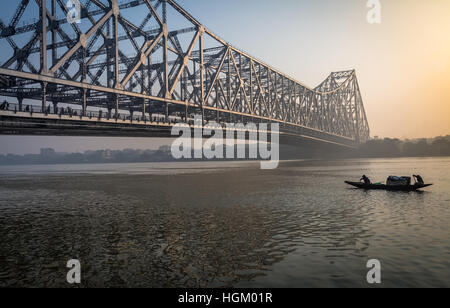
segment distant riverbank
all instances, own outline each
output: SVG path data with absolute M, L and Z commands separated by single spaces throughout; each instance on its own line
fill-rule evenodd
M 341 149 L 337 148 L 333 151 L 320 149 L 295 147 L 280 145 L 280 160 L 305 159 L 330 159 L 355 158 L 399 158 L 430 157 L 443 157 L 450 156 L 450 136 L 429 139 L 403 140 L 395 139 L 373 139 L 362 145 L 357 149 Z M 16 155 L 14 154 L 0 155 L 0 165 L 44 165 L 67 164 L 98 164 L 145 163 L 168 162 L 199 162 L 206 161 L 201 159 L 177 160 L 172 157 L 170 146 L 163 146 L 156 150 L 129 149 L 119 150 L 111 150 L 107 149 L 94 151 L 86 151 L 82 153 L 59 153 L 51 148 L 42 148 L 39 154 Z M 238 161 L 240 160 L 215 159 L 211 161 Z
M 443 137 L 438 137 L 429 139 L 402 140 L 389 138 L 383 139 L 374 139 L 361 146 L 357 151 L 351 151 L 359 157 L 405 157 L 435 157 L 450 156 L 450 136 L 445 136 Z

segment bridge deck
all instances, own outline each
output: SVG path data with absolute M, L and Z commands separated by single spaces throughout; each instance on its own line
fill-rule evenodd
M 7 135 L 35 135 L 58 136 L 82 136 L 105 137 L 141 137 L 164 138 L 174 138 L 178 136 L 171 136 L 172 127 L 182 122 L 174 121 L 166 122 L 162 120 L 155 121 L 146 117 L 139 117 L 115 119 L 109 119 L 105 117 L 91 116 L 67 115 L 23 112 L 4 110 L 0 110 L 0 134 Z M 280 125 L 280 143 L 293 145 L 304 142 L 319 142 L 331 144 L 344 147 L 352 147 L 356 146 L 354 140 L 313 130 L 306 128 L 294 127 L 290 127 L 286 125 Z M 186 124 L 192 129 L 202 127 L 191 124 Z M 227 131 L 226 123 L 221 123 L 224 131 Z M 241 131 L 238 129 L 232 129 L 236 131 Z

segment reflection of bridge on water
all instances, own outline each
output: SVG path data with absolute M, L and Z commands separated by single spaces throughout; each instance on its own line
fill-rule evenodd
M 0 45 L 2 52 L 0 59 L 0 95 L 17 98 L 17 106 L 10 103 L 9 110 L 0 111 L 0 133 L 7 134 L 145 136 L 163 137 L 170 135 L 170 127 L 197 114 L 203 115 L 205 121 L 255 123 L 280 123 L 281 135 L 296 140 L 314 140 L 348 146 L 353 146 L 368 139 L 370 132 L 355 71 L 334 72 L 316 88 L 309 88 L 227 43 L 202 25 L 172 0 L 142 0 L 117 2 L 116 0 L 93 0 L 82 3 L 81 24 L 69 24 L 66 18 L 67 8 L 57 0 L 17 1 L 17 8 L 8 24 L 0 20 Z M 35 18 L 38 22 L 19 26 L 19 21 L 26 18 Z

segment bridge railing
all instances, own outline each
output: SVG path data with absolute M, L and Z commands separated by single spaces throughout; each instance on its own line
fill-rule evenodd
M 110 113 L 106 110 L 93 110 L 88 108 L 84 113 L 80 105 L 60 106 L 55 108 L 53 104 L 48 104 L 44 111 L 42 111 L 42 107 L 32 104 L 24 104 L 21 106 L 17 103 L 8 103 L 10 102 L 0 104 L 0 110 L 11 111 L 15 113 L 26 113 L 33 117 L 33 114 L 45 115 L 43 116 L 49 115 L 68 116 L 73 118 L 80 117 L 103 120 L 115 119 L 134 122 L 144 121 L 151 122 L 164 122 L 163 115 L 139 115 L 136 113 L 132 115 L 128 112 L 120 110 L 118 114 Z
M 35 118 L 44 119 L 47 117 L 53 120 L 55 115 L 60 119 L 67 120 L 73 120 L 95 122 L 113 121 L 122 125 L 131 125 L 135 124 L 153 126 L 163 125 L 170 127 L 176 124 L 181 123 L 195 126 L 194 117 L 193 113 L 187 120 L 182 117 L 171 117 L 167 120 L 164 115 L 158 114 L 146 114 L 145 116 L 136 114 L 132 116 L 126 111 L 120 110 L 117 116 L 113 113 L 109 113 L 103 110 L 91 110 L 88 108 L 84 114 L 82 109 L 75 105 L 54 108 L 53 104 L 48 104 L 44 112 L 40 106 L 29 104 L 25 104 L 21 106 L 16 103 L 11 103 L 5 102 L 0 104 L 0 117 L 5 115 L 1 111 L 8 111 L 10 114 L 31 119 Z M 324 136 L 323 132 L 309 129 L 304 127 L 293 126 L 285 123 L 279 123 L 279 129 L 282 136 L 302 137 L 313 140 L 319 140 L 343 145 L 354 146 L 354 141 L 335 135 L 330 135 Z M 257 123 L 253 123 L 251 117 L 240 119 L 239 123 L 247 127 L 248 124 L 254 124 L 258 125 L 262 123 L 270 124 L 270 121 L 260 121 Z M 230 122 L 224 121 L 212 121 L 220 125 L 225 131 L 229 126 Z M 258 126 L 259 130 L 266 130 Z M 204 124 L 211 124 L 209 121 Z M 271 129 L 271 125 L 266 128 Z

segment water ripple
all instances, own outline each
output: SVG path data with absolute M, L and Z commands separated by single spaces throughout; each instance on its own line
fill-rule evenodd
M 441 179 L 430 192 L 421 194 L 410 193 L 370 192 L 348 189 L 341 183 L 345 179 L 356 178 L 369 169 L 375 176 L 390 173 L 383 164 L 362 162 L 355 167 L 350 163 L 335 163 L 325 167 L 309 165 L 305 162 L 290 162 L 273 171 L 262 171 L 252 168 L 186 173 L 115 175 L 62 175 L 4 178 L 0 179 L 0 230 L 2 245 L 0 249 L 0 286 L 67 286 L 65 282 L 67 260 L 74 258 L 82 260 L 83 287 L 231 287 L 364 286 L 365 262 L 370 258 L 378 258 L 387 266 L 383 275 L 385 286 L 449 286 L 450 222 L 449 196 L 449 163 L 434 165 L 429 161 L 423 163 L 430 176 Z M 400 174 L 405 171 L 402 163 L 388 165 Z

